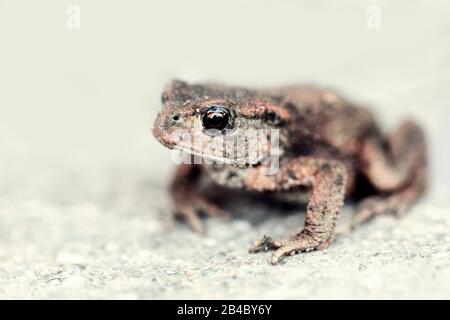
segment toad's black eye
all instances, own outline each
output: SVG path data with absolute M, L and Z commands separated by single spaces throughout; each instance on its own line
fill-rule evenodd
M 231 120 L 231 116 L 229 110 L 223 106 L 217 105 L 212 105 L 203 113 L 201 117 L 202 123 L 205 129 L 209 129 L 224 130 L 229 125 Z

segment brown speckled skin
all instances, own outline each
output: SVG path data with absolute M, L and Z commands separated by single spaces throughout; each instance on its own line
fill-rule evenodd
M 276 265 L 285 255 L 325 248 L 332 242 L 336 222 L 346 196 L 350 196 L 363 187 L 357 184 L 362 176 L 376 193 L 362 199 L 356 211 L 352 224 L 353 228 L 377 215 L 387 213 L 399 215 L 412 205 L 425 191 L 427 174 L 425 139 L 421 130 L 414 122 L 407 121 L 387 137 L 383 136 L 371 113 L 363 107 L 354 104 L 331 90 L 305 86 L 294 86 L 270 89 L 253 90 L 216 84 L 189 84 L 175 79 L 167 85 L 163 94 L 163 107 L 155 122 L 153 130 L 154 136 L 165 146 L 173 148 L 181 144 L 183 137 L 174 138 L 172 134 L 175 129 L 193 130 L 195 124 L 199 124 L 201 112 L 210 104 L 223 104 L 233 111 L 235 126 L 241 129 L 275 128 L 280 130 L 280 143 L 282 151 L 279 171 L 274 175 L 264 175 L 262 165 L 232 166 L 220 169 L 205 165 L 179 165 L 171 186 L 175 213 L 185 218 L 198 232 L 202 227 L 198 214 L 199 210 L 213 215 L 222 214 L 221 210 L 203 196 L 200 187 L 208 175 L 219 186 L 237 188 L 243 191 L 280 192 L 310 189 L 304 228 L 288 240 L 277 240 L 264 236 L 262 240 L 255 242 L 249 251 L 276 250 L 271 261 Z M 201 132 L 192 132 L 204 138 L 203 145 L 209 144 L 208 137 L 203 137 Z M 175 123 L 172 118 L 176 113 L 181 120 Z M 182 148 L 195 154 L 199 151 Z

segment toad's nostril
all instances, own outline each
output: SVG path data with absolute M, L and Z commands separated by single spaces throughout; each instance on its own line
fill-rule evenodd
M 180 115 L 178 114 L 173 114 L 172 116 L 172 120 L 175 122 L 179 122 L 181 119 Z

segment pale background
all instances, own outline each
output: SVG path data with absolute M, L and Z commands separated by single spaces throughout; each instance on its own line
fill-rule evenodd
M 0 298 L 379 298 L 450 298 L 450 256 L 449 145 L 450 69 L 450 3 L 444 0 L 420 1 L 274 1 L 212 1 L 0 0 Z M 283 237 L 292 232 L 292 226 L 302 222 L 298 214 L 285 217 L 268 215 L 256 224 L 244 218 L 231 221 L 208 221 L 209 234 L 201 239 L 185 227 L 167 228 L 168 200 L 164 189 L 171 166 L 168 152 L 151 137 L 150 128 L 160 106 L 160 94 L 165 82 L 174 77 L 190 80 L 213 80 L 249 86 L 278 85 L 285 83 L 310 82 L 336 87 L 353 99 L 371 105 L 386 131 L 407 116 L 412 116 L 424 126 L 430 145 L 431 189 L 426 199 L 401 221 L 385 217 L 354 233 L 343 237 L 326 251 L 297 256 L 276 267 L 268 266 L 268 255 L 247 256 L 247 245 L 265 232 Z M 68 30 L 66 9 L 71 3 L 81 7 L 81 30 Z M 367 28 L 367 7 L 374 4 L 381 8 L 381 30 Z M 268 208 L 258 208 L 246 213 L 252 216 Z

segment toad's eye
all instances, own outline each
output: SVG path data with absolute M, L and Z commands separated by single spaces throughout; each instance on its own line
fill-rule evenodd
M 201 120 L 204 128 L 209 129 L 223 130 L 228 127 L 231 121 L 231 117 L 230 113 L 228 109 L 222 106 L 218 105 L 212 105 L 207 108 L 201 116 Z

